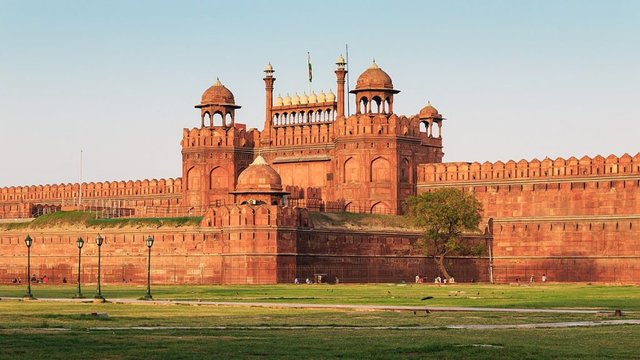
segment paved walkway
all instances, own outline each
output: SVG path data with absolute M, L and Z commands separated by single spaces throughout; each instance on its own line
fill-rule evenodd
M 128 304 L 181 305 L 199 305 L 220 306 L 243 307 L 285 308 L 302 309 L 333 309 L 356 310 L 383 311 L 405 311 L 436 312 L 440 311 L 445 312 L 498 312 L 521 313 L 550 313 L 573 314 L 588 314 L 609 313 L 613 314 L 614 311 L 586 309 L 544 309 L 528 308 L 458 307 L 432 306 L 402 306 L 386 305 L 332 304 L 294 303 L 250 302 L 193 301 L 187 300 L 143 300 L 128 298 L 110 298 L 106 300 L 111 303 Z M 81 299 L 59 298 L 43 298 L 34 301 L 49 302 L 74 302 L 89 303 L 93 302 L 93 298 Z M 12 298 L 6 297 L 4 299 L 19 300 L 22 298 Z
M 293 326 L 227 326 L 193 327 L 169 326 L 147 327 L 136 326 L 128 327 L 99 327 L 87 328 L 87 330 L 94 331 L 140 330 L 145 331 L 172 330 L 292 330 L 325 329 L 367 330 L 428 330 L 445 328 L 450 329 L 475 329 L 479 330 L 490 329 L 525 329 L 548 328 L 587 327 L 610 325 L 640 325 L 640 319 L 638 320 L 614 320 L 592 321 L 561 322 L 551 323 L 513 324 L 475 325 L 412 326 L 339 326 L 325 325 Z

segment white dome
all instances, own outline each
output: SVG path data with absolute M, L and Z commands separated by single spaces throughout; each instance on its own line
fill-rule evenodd
M 330 90 L 326 95 L 326 101 L 329 102 L 335 102 L 336 100 L 336 95 Z
M 310 97 L 309 95 L 309 99 L 308 99 L 310 104 L 317 103 L 318 101 L 317 96 L 314 91 L 312 91 Z

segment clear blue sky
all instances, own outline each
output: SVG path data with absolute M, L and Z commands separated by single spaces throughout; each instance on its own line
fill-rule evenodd
M 238 105 L 237 121 L 261 129 L 264 117 L 263 68 L 269 60 L 276 70 L 276 94 L 306 90 L 306 53 L 310 50 L 314 69 L 313 89 L 335 90 L 334 61 L 349 43 L 351 84 L 373 59 L 392 77 L 396 88 L 401 90 L 394 103 L 397 114 L 414 114 L 430 100 L 447 119 L 443 130 L 446 161 L 489 161 L 581 155 L 638 153 L 640 129 L 640 1 L 313 1 L 43 1 L 1 0 L 0 11 L 0 186 L 76 182 L 79 178 L 79 156 L 83 148 L 84 181 L 140 179 L 181 176 L 180 141 L 183 129 L 200 125 L 197 104 L 203 91 L 219 78 L 234 93 Z

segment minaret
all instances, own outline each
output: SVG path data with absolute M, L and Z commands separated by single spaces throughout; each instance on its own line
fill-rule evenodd
M 273 105 L 273 95 L 274 83 L 276 79 L 273 76 L 274 71 L 272 66 L 269 62 L 264 71 L 266 76 L 262 79 L 265 81 L 265 121 L 263 131 L 264 136 L 261 141 L 262 142 L 268 145 L 270 143 L 272 123 L 273 121 L 273 115 L 272 111 Z
M 347 71 L 345 68 L 346 62 L 341 54 L 336 61 L 337 68 L 335 71 L 337 78 L 337 118 L 343 117 L 345 115 L 344 108 L 345 101 L 344 100 L 345 97 L 344 92 L 345 76 L 346 78 Z

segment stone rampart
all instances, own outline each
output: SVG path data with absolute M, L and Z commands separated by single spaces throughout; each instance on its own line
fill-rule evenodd
M 640 282 L 640 153 L 632 157 L 626 154 L 620 157 L 613 156 L 576 159 L 551 159 L 501 163 L 449 163 L 420 165 L 418 193 L 448 186 L 474 192 L 483 205 L 485 218 L 494 220 L 493 237 L 493 250 L 496 280 L 501 282 L 528 281 L 533 277 L 539 280 L 544 273 L 552 281 Z

